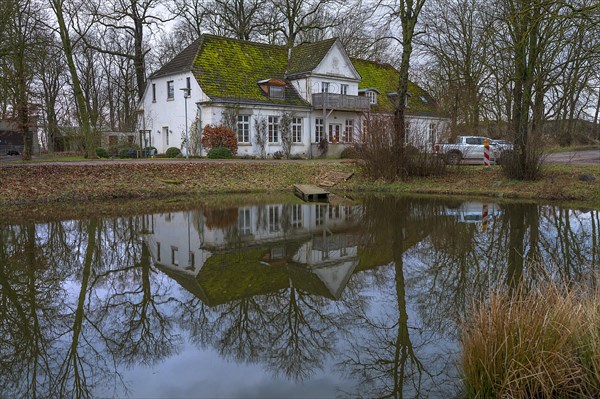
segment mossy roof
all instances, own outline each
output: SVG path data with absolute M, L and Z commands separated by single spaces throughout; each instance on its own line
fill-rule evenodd
M 284 99 L 271 99 L 260 87 L 257 82 L 269 79 L 284 79 L 287 65 L 287 51 L 284 47 L 227 38 L 211 35 L 203 35 L 193 65 L 192 71 L 203 90 L 213 101 L 278 105 L 311 106 L 298 93 L 292 85 L 287 80 Z
M 394 104 L 392 98 L 387 93 L 398 93 L 399 71 L 389 64 L 380 63 L 372 61 L 353 58 L 351 61 L 363 79 L 359 84 L 359 89 L 377 89 L 380 93 L 377 97 L 377 105 L 371 105 L 371 111 L 378 112 L 393 112 L 394 108 Z M 435 101 L 426 91 L 414 83 L 409 81 L 408 87 L 409 97 L 409 107 L 406 114 L 419 115 L 433 115 L 437 114 Z
M 204 91 L 213 101 L 220 102 L 243 103 L 311 107 L 310 103 L 304 100 L 286 77 L 312 72 L 317 67 L 337 40 L 334 38 L 312 43 L 303 44 L 292 48 L 289 63 L 287 47 L 240 40 L 205 34 L 186 48 L 169 62 L 153 74 L 150 78 L 191 71 Z M 358 89 L 375 89 L 379 92 L 377 105 L 370 107 L 373 112 L 393 112 L 394 107 L 393 100 L 388 94 L 398 91 L 399 72 L 392 65 L 359 59 L 350 59 L 362 78 Z M 428 93 L 413 82 L 409 82 L 408 90 L 410 94 L 407 114 L 418 115 L 437 115 L 435 100 Z M 271 99 L 261 88 L 257 82 L 270 79 L 282 79 L 286 82 L 284 99 Z
M 201 39 L 197 39 L 191 44 L 178 54 L 170 61 L 150 76 L 151 80 L 153 78 L 191 71 L 191 67 L 199 47 L 201 43 Z
M 287 71 L 288 76 L 306 73 L 308 73 L 317 68 L 323 59 L 327 54 L 337 39 L 333 38 L 313 43 L 307 43 L 296 46 L 292 50 L 289 65 Z

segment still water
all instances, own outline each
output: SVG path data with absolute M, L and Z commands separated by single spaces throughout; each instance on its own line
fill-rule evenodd
M 184 211 L 109 218 L 77 219 L 14 225 L 0 224 L 0 397 L 189 397 L 262 398 L 407 397 L 442 398 L 461 397 L 458 336 L 461 320 L 468 317 L 473 299 L 485 297 L 489 290 L 547 278 L 589 281 L 599 269 L 600 253 L 599 235 L 600 211 L 515 203 L 508 204 L 383 197 L 373 197 L 336 205 L 290 202 L 210 208 L 206 206 Z

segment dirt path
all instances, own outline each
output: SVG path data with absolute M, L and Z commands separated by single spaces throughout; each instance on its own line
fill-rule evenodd
M 546 163 L 559 164 L 587 165 L 600 165 L 600 150 L 588 150 L 584 151 L 575 151 L 563 152 L 548 154 L 545 160 Z

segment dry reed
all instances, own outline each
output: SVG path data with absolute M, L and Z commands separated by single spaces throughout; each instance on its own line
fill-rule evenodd
M 511 293 L 503 292 L 493 293 L 488 300 L 475 304 L 472 319 L 464 323 L 461 337 L 463 370 L 466 396 L 470 398 L 581 398 L 600 397 L 600 290 L 587 289 L 578 292 L 573 289 L 564 289 L 555 284 L 549 284 L 531 291 L 520 288 Z

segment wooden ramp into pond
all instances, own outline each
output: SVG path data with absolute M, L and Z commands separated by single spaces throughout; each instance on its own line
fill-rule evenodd
M 305 201 L 328 201 L 329 197 L 329 192 L 317 186 L 305 184 L 294 184 L 294 191 L 295 195 L 299 197 Z

